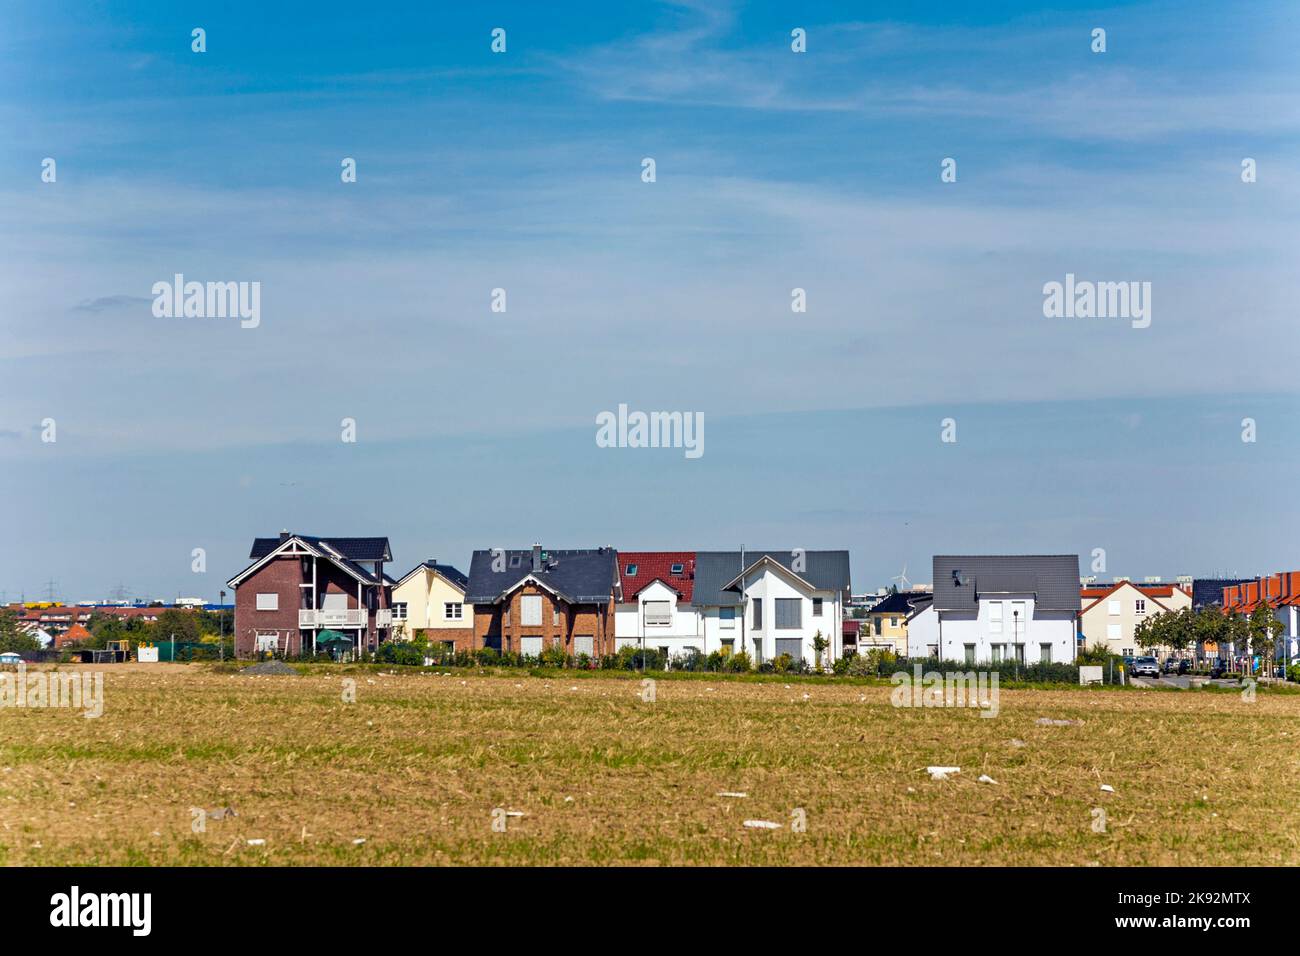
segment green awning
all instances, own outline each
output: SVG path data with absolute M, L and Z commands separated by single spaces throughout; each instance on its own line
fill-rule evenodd
M 320 647 L 324 645 L 344 644 L 350 647 L 356 645 L 353 639 L 340 632 L 332 630 L 324 630 L 319 632 L 316 638 L 316 646 Z

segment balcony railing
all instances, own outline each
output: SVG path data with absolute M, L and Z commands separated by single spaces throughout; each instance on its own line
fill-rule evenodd
M 367 613 L 365 609 L 299 609 L 299 627 L 310 627 L 333 628 L 341 627 L 348 628 L 366 627 L 367 623 Z
M 376 612 L 376 627 L 381 628 L 386 628 L 392 625 L 392 609 L 378 609 Z

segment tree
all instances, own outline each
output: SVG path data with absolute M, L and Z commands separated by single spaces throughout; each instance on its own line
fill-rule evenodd
M 193 612 L 173 608 L 169 608 L 159 613 L 157 621 L 151 624 L 146 638 L 154 643 L 166 643 L 174 640 L 178 643 L 198 643 L 202 636 L 198 620 Z
M 1167 636 L 1169 629 L 1166 619 L 1168 615 L 1162 614 L 1155 614 L 1143 618 L 1135 629 L 1134 634 L 1135 643 L 1149 654 L 1154 654 L 1157 649 L 1168 644 Z
M 35 637 L 22 631 L 18 627 L 17 616 L 10 609 L 0 609 L 0 653 L 7 652 L 21 653 L 40 649 L 40 643 Z
M 821 631 L 817 630 L 812 641 L 815 653 L 816 669 L 820 671 L 822 668 L 823 654 L 830 646 L 830 640 L 822 635 Z
M 1272 676 L 1276 639 L 1286 627 L 1275 615 L 1271 606 L 1264 600 L 1260 600 L 1248 618 L 1246 624 L 1248 637 L 1252 651 L 1260 651 L 1266 660 L 1267 676 Z
M 1218 654 L 1229 639 L 1229 621 L 1219 608 L 1211 607 L 1204 607 L 1196 614 L 1193 626 L 1195 640 L 1202 646 L 1213 644 Z

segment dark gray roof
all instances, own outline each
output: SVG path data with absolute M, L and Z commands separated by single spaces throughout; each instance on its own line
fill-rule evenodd
M 1193 580 L 1192 589 L 1192 606 L 1198 608 L 1209 606 L 1222 606 L 1222 588 L 1258 580 L 1254 578 L 1227 578 L 1205 579 L 1198 578 Z
M 392 557 L 388 537 L 347 537 L 315 536 L 303 534 L 292 535 L 313 544 L 324 542 L 352 561 L 391 561 Z M 283 542 L 280 537 L 255 539 L 249 557 L 255 560 L 265 557 Z
M 721 590 L 745 569 L 766 556 L 789 569 L 795 560 L 795 554 L 791 549 L 777 550 L 745 549 L 743 559 L 741 551 L 696 551 L 695 579 L 692 603 L 697 606 L 738 606 L 741 602 L 739 592 Z M 846 595 L 850 587 L 850 573 L 849 554 L 848 550 L 814 551 L 802 551 L 804 571 L 793 572 L 820 590 L 838 591 Z
M 976 610 L 980 594 L 988 596 L 1004 593 L 1028 593 L 1034 595 L 1036 607 L 1045 610 L 1080 610 L 1079 564 L 1077 555 L 936 555 L 933 559 L 934 606 L 939 610 Z M 961 584 L 955 583 L 956 572 L 960 574 Z
M 493 571 L 493 550 L 477 550 L 473 553 L 466 591 L 466 602 L 477 604 L 492 603 L 530 574 L 571 603 L 603 603 L 615 596 L 619 581 L 616 551 L 612 548 L 563 550 L 543 549 L 543 571 L 533 572 L 531 550 L 508 550 L 503 553 L 503 570 Z
M 924 603 L 929 603 L 934 596 L 928 591 L 900 591 L 886 596 L 884 599 L 867 611 L 868 615 L 877 613 L 894 614 L 910 614 L 915 606 Z
M 463 590 L 468 586 L 468 577 L 453 566 L 432 561 L 424 561 L 414 567 L 400 577 L 398 581 L 404 580 L 417 570 L 423 568 L 433 570 L 455 584 Z

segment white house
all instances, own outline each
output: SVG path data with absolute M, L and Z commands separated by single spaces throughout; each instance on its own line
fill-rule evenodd
M 1066 663 L 1074 661 L 1076 652 L 1076 621 L 1080 606 L 1078 555 L 944 556 L 934 556 L 934 602 L 908 622 L 908 654 L 913 657 L 936 657 L 974 664 L 1016 659 L 1027 664 L 1043 662 Z
M 618 554 L 622 601 L 615 608 L 615 645 L 617 649 L 631 645 L 658 650 L 669 658 L 681 656 L 692 651 L 705 652 L 704 615 L 692 603 L 695 572 L 695 552 L 620 552 Z
M 749 653 L 757 663 L 788 654 L 811 665 L 816 659 L 814 640 L 818 634 L 829 642 L 822 656 L 823 667 L 842 655 L 844 606 L 850 594 L 850 571 L 848 551 L 755 550 L 697 553 L 693 600 L 702 617 L 705 653 L 719 650 Z

